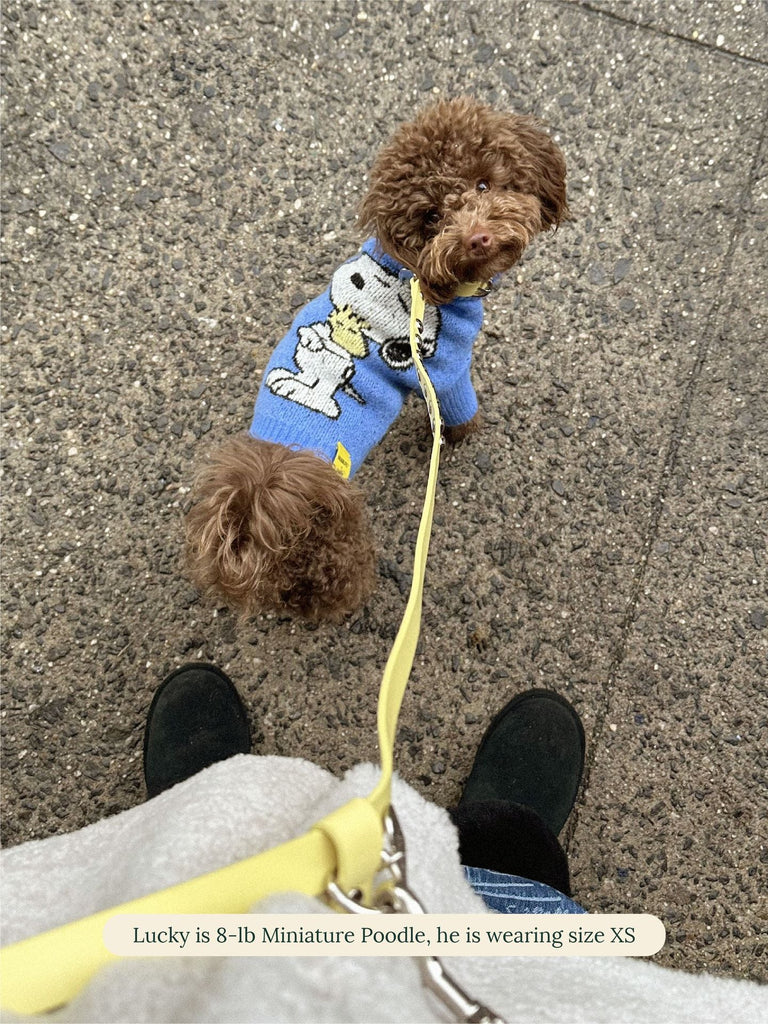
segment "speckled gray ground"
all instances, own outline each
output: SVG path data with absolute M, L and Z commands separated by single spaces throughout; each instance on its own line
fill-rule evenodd
M 158 681 L 185 659 L 213 659 L 236 679 L 252 713 L 257 752 L 304 756 L 337 772 L 374 755 L 375 692 L 407 590 L 427 453 L 421 408 L 413 403 L 361 472 L 382 552 L 378 592 L 367 608 L 340 627 L 314 627 L 266 616 L 246 625 L 200 601 L 181 570 L 181 523 L 194 466 L 210 445 L 247 426 L 260 370 L 283 326 L 358 243 L 354 213 L 375 148 L 398 122 L 434 94 L 465 91 L 546 119 L 567 154 L 573 221 L 537 244 L 489 304 L 474 371 L 488 428 L 443 459 L 420 650 L 403 710 L 398 761 L 402 775 L 439 804 L 455 800 L 489 716 L 514 693 L 533 685 L 557 688 L 581 709 L 590 743 L 588 780 L 566 835 L 577 897 L 591 910 L 658 913 L 669 929 L 659 963 L 766 980 L 768 705 L 766 551 L 768 360 L 766 353 L 766 21 L 761 3 L 520 3 L 81 2 L 3 3 L 4 515 L 3 834 L 6 844 L 71 830 L 142 801 L 141 740 L 146 710 Z

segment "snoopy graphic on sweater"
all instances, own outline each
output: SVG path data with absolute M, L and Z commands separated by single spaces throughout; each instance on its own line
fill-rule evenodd
M 379 345 L 379 357 L 392 369 L 407 369 L 411 364 L 409 335 L 410 315 L 410 283 L 379 264 L 367 252 L 361 252 L 358 257 L 342 265 L 333 275 L 330 287 L 330 299 L 333 307 L 326 319 L 297 329 L 298 341 L 292 356 L 299 372 L 283 367 L 272 368 L 266 379 L 266 385 L 273 394 L 300 404 L 334 419 L 341 415 L 341 408 L 334 396 L 339 389 L 361 405 L 366 403 L 352 385 L 356 360 L 370 357 L 370 341 Z M 434 307 L 427 307 L 424 325 L 422 359 L 434 355 L 439 327 L 439 311 Z
M 380 441 L 399 412 L 408 393 L 420 389 L 410 350 L 410 272 L 380 250 L 376 239 L 369 239 L 355 256 L 335 271 L 328 289 L 301 310 L 271 356 L 256 401 L 250 434 L 258 439 L 315 452 L 335 464 L 341 447 L 348 456 L 351 477 L 371 448 Z M 478 296 L 455 298 L 450 304 L 425 308 L 421 353 L 438 396 L 444 421 L 450 426 L 469 421 L 478 409 L 470 377 L 472 346 L 482 323 L 482 302 Z

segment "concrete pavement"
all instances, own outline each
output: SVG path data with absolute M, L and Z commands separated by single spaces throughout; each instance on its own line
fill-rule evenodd
M 489 304 L 474 370 L 487 430 L 443 458 L 420 649 L 401 718 L 398 764 L 401 775 L 439 805 L 455 801 L 488 720 L 512 695 L 531 686 L 551 686 L 575 702 L 588 730 L 588 777 L 566 834 L 576 896 L 590 911 L 657 913 L 669 930 L 659 964 L 767 980 L 768 709 L 766 252 L 768 36 L 762 4 L 528 2 L 61 2 L 3 4 L 3 500 L 4 504 L 2 830 L 7 845 L 72 830 L 142 801 L 141 742 L 145 713 L 160 679 L 184 660 L 212 659 L 236 680 L 252 714 L 256 752 L 306 757 L 337 773 L 375 754 L 375 692 L 404 607 L 426 465 L 422 409 L 413 401 L 358 476 L 370 499 L 381 555 L 379 589 L 367 608 L 340 627 L 315 627 L 267 616 L 246 624 L 198 600 L 181 567 L 181 524 L 195 465 L 210 445 L 247 426 L 260 372 L 281 329 L 359 242 L 353 214 L 375 149 L 398 122 L 435 95 L 468 92 L 546 121 L 567 155 L 572 222 L 537 243 Z

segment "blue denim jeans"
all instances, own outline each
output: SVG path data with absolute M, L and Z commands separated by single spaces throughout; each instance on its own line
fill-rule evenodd
M 555 889 L 542 883 L 523 878 L 486 869 L 464 866 L 464 872 L 468 882 L 491 910 L 501 913 L 512 914 L 580 914 L 588 912 L 572 900 Z

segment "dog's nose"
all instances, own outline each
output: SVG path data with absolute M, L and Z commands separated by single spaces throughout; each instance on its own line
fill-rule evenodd
M 478 231 L 471 235 L 467 240 L 466 245 L 470 256 L 477 257 L 483 257 L 487 255 L 492 246 L 493 240 L 491 235 L 487 232 Z
M 359 290 L 363 290 L 365 284 L 364 279 L 359 273 L 355 272 L 350 276 L 350 282 Z

